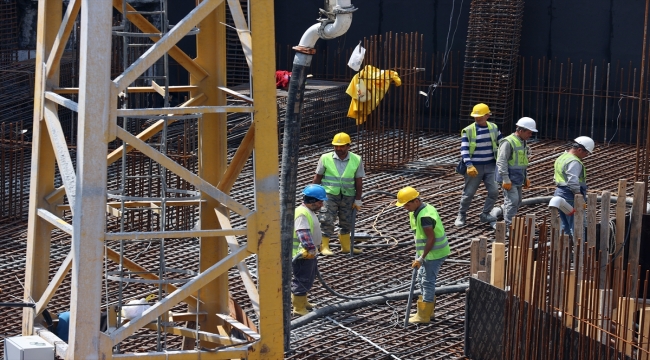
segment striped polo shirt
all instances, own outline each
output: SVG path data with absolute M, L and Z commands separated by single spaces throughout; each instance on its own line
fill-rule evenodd
M 462 135 L 461 148 L 461 155 L 464 161 L 467 166 L 486 165 L 495 164 L 495 155 L 493 151 L 488 126 L 480 126 L 476 123 L 476 130 L 477 134 L 475 151 L 470 159 L 469 152 L 469 142 L 466 135 Z M 497 141 L 499 141 L 503 136 L 499 130 Z

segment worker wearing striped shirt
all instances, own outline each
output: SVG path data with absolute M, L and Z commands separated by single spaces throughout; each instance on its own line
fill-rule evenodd
M 503 138 L 496 124 L 487 121 L 491 114 L 490 110 L 486 104 L 481 103 L 474 106 L 471 116 L 474 117 L 475 122 L 461 130 L 461 156 L 467 168 L 464 178 L 464 186 L 458 215 L 454 223 L 456 227 L 465 227 L 467 213 L 473 198 L 481 183 L 485 184 L 487 195 L 479 220 L 484 223 L 491 223 L 497 220 L 490 213 L 498 197 L 498 189 L 495 179 L 496 156 L 498 148 L 498 142 Z

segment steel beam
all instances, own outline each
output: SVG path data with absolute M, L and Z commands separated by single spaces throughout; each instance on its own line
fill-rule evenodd
M 38 208 L 52 210 L 52 206 L 45 201 L 45 196 L 54 190 L 55 158 L 45 124 L 42 120 L 42 109 L 40 105 L 44 100 L 45 83 L 44 62 L 50 54 L 50 49 L 56 40 L 56 36 L 62 17 L 62 1 L 52 0 L 43 0 L 38 2 L 38 17 L 36 61 L 35 72 L 34 110 L 31 175 L 30 180 L 30 191 L 28 217 L 26 262 L 24 302 L 30 302 L 41 297 L 49 283 L 49 271 L 51 232 L 52 226 L 38 216 Z M 34 327 L 34 309 L 24 308 L 23 312 L 22 335 L 33 335 Z M 50 85 L 58 86 L 58 76 L 53 76 Z M 58 71 L 54 71 L 53 75 L 58 75 Z
M 141 152 L 193 185 L 199 190 L 205 193 L 209 197 L 204 199 L 207 203 L 206 207 L 211 206 L 211 200 L 215 200 L 219 203 L 225 206 L 244 217 L 248 217 L 252 211 L 243 205 L 240 204 L 214 186 L 203 177 L 194 174 L 171 159 L 157 151 L 147 144 L 137 138 L 120 127 L 117 130 L 118 137 L 130 144 Z M 214 152 L 211 155 L 214 162 Z M 206 225 L 202 223 L 202 228 Z
M 100 359 L 100 329 L 101 281 L 103 274 L 104 234 L 105 223 L 107 167 L 96 165 L 103 164 L 106 158 L 107 148 L 105 133 L 108 128 L 110 96 L 111 32 L 112 4 L 110 0 L 82 0 L 81 9 L 81 30 L 80 53 L 85 55 L 80 58 L 77 168 L 76 199 L 74 207 L 77 214 L 84 214 L 73 219 L 72 253 L 73 252 L 69 346 L 66 359 Z
M 208 76 L 207 72 L 202 68 L 177 46 L 173 46 L 169 51 L 168 54 L 189 72 L 193 76 L 202 79 Z M 159 33 L 159 30 L 140 14 L 131 13 L 126 15 L 129 21 L 137 27 L 144 33 Z M 113 5 L 115 9 L 121 12 L 123 9 L 123 4 L 121 0 L 113 0 Z M 135 10 L 128 2 L 126 5 L 127 12 L 135 12 Z M 161 39 L 157 36 L 154 36 L 149 39 L 155 42 Z
M 225 274 L 227 277 L 227 271 L 245 258 L 250 254 L 246 248 L 242 247 L 221 260 L 196 277 L 185 284 L 172 293 L 149 308 L 139 317 L 132 320 L 121 328 L 117 329 L 110 337 L 114 345 L 123 340 L 134 333 L 145 325 L 155 320 L 173 307 L 200 289 L 204 289 L 206 285 L 218 277 Z
M 254 138 L 254 175 L 256 206 L 255 218 L 246 225 L 257 230 L 257 238 L 248 237 L 248 246 L 256 249 L 258 256 L 258 287 L 261 300 L 260 304 L 259 331 L 261 339 L 255 346 L 258 351 L 251 352 L 251 359 L 278 359 L 284 357 L 283 341 L 284 337 L 282 295 L 281 263 L 280 214 L 278 164 L 277 118 L 276 92 L 274 78 L 275 68 L 275 60 L 274 17 L 269 15 L 274 13 L 274 1 L 251 1 L 251 11 L 252 48 L 255 55 L 252 74 L 253 84 L 252 92 L 255 106 L 253 121 L 256 134 L 265 134 Z
M 226 20 L 226 5 L 223 1 L 202 0 L 199 6 L 212 2 L 213 10 L 199 23 L 200 31 L 196 37 L 197 56 L 195 61 L 210 74 L 204 79 L 191 75 L 189 84 L 198 86 L 200 90 L 206 97 L 205 106 L 223 106 L 227 104 L 225 93 L 217 89 L 222 86 L 227 86 L 226 61 L 226 29 L 223 24 Z M 222 178 L 227 166 L 227 136 L 226 115 L 219 113 L 204 114 L 199 120 L 198 127 L 198 175 L 207 183 L 216 187 Z M 228 277 L 226 273 L 208 284 L 202 291 L 205 302 L 201 309 L 208 313 L 206 319 L 198 324 L 201 328 L 211 332 L 222 331 L 224 323 L 216 314 L 229 314 Z M 205 238 L 201 238 L 200 255 L 201 272 L 228 256 L 228 248 L 225 237 Z M 201 188 L 202 199 L 207 201 L 200 209 L 200 222 L 202 229 L 217 229 L 221 227 L 213 209 L 225 206 L 236 212 L 237 211 L 224 202 L 214 201 L 214 197 Z
M 118 92 L 122 91 L 127 87 L 167 52 L 193 28 L 206 17 L 224 1 L 222 0 L 209 0 L 200 3 L 183 19 L 178 23 L 166 34 L 161 39 L 148 49 L 145 53 L 113 81 Z M 203 29 L 200 34 L 204 32 Z
M 60 64 L 60 60 L 72 29 L 75 24 L 76 19 L 80 9 L 81 0 L 70 0 L 66 9 L 61 25 L 58 30 L 56 38 L 52 46 L 52 50 L 49 54 L 46 64 L 46 78 L 51 79 L 58 71 Z

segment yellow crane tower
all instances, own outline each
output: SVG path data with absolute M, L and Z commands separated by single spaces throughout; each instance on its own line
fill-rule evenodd
M 25 308 L 23 316 L 23 335 L 38 335 L 54 342 L 57 354 L 68 359 L 189 359 L 260 358 L 277 359 L 283 357 L 283 336 L 279 217 L 277 117 L 274 76 L 274 1 L 250 0 L 249 24 L 237 0 L 208 0 L 196 1 L 196 7 L 163 35 L 155 27 L 123 0 L 70 0 L 64 11 L 64 0 L 39 0 L 38 15 L 32 164 L 24 301 L 36 303 L 35 308 Z M 166 294 L 141 315 L 117 325 L 109 314 L 109 331 L 99 332 L 105 257 L 115 261 L 123 256 L 105 245 L 109 241 L 137 239 L 200 238 L 200 272 L 178 287 L 166 286 Z M 131 232 L 107 232 L 107 166 L 119 159 L 123 151 L 137 150 L 194 186 L 200 194 L 200 227 L 185 231 Z M 201 347 L 184 350 L 120 354 L 114 350 L 123 340 L 167 313 L 181 301 L 190 305 L 190 312 L 199 304 L 195 294 L 201 291 L 200 331 L 190 331 L 173 326 L 164 327 L 167 333 L 199 338 L 203 342 Z M 163 56 L 170 56 L 189 73 L 189 85 L 167 86 L 164 92 L 187 91 L 191 98 L 180 107 L 126 108 L 118 106 L 118 98 L 130 89 L 134 81 Z M 228 316 L 228 271 L 252 254 L 257 254 L 257 283 L 246 287 L 252 302 L 258 304 L 259 333 L 247 332 L 248 340 L 233 339 L 227 329 L 242 326 Z M 175 115 L 198 114 L 198 169 L 196 173 L 183 167 L 147 142 L 168 121 L 163 114 Z M 228 7 L 234 20 L 252 75 L 250 102 L 242 106 L 227 106 L 225 14 Z M 116 77 L 111 79 L 111 42 L 114 8 L 144 33 L 152 33 L 153 45 Z M 59 342 L 39 324 L 38 318 L 57 291 L 71 291 L 69 344 Z M 59 66 L 62 53 L 78 16 L 80 21 L 79 88 L 59 88 Z M 231 162 L 227 161 L 226 114 L 234 112 L 250 113 L 254 120 Z M 229 196 L 230 189 L 254 151 L 254 206 L 250 209 Z M 51 280 L 49 274 L 51 231 L 56 228 L 72 236 L 71 251 Z M 78 113 L 77 161 L 75 167 L 62 132 L 57 110 L 61 106 Z M 149 115 L 162 118 L 135 135 L 119 123 L 118 118 Z M 197 56 L 193 60 L 175 44 L 190 32 L 196 32 Z M 245 227 L 233 229 L 230 225 L 228 212 L 245 220 Z M 121 266 L 133 271 L 145 269 L 141 264 L 123 258 Z M 120 138 L 125 145 L 108 154 L 108 143 Z M 59 289 L 59 285 L 71 270 L 72 289 Z M 64 220 L 61 210 L 72 211 L 72 222 Z M 55 187 L 56 169 L 60 173 L 63 186 Z M 246 243 L 240 247 L 234 236 L 246 236 Z M 153 85 L 141 91 L 161 92 L 160 87 Z M 69 94 L 79 94 L 76 103 Z

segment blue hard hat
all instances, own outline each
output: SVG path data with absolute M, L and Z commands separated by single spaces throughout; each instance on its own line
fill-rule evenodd
M 305 187 L 302 193 L 304 195 L 312 197 L 323 201 L 327 200 L 327 197 L 326 192 L 323 186 L 316 184 L 310 184 Z

